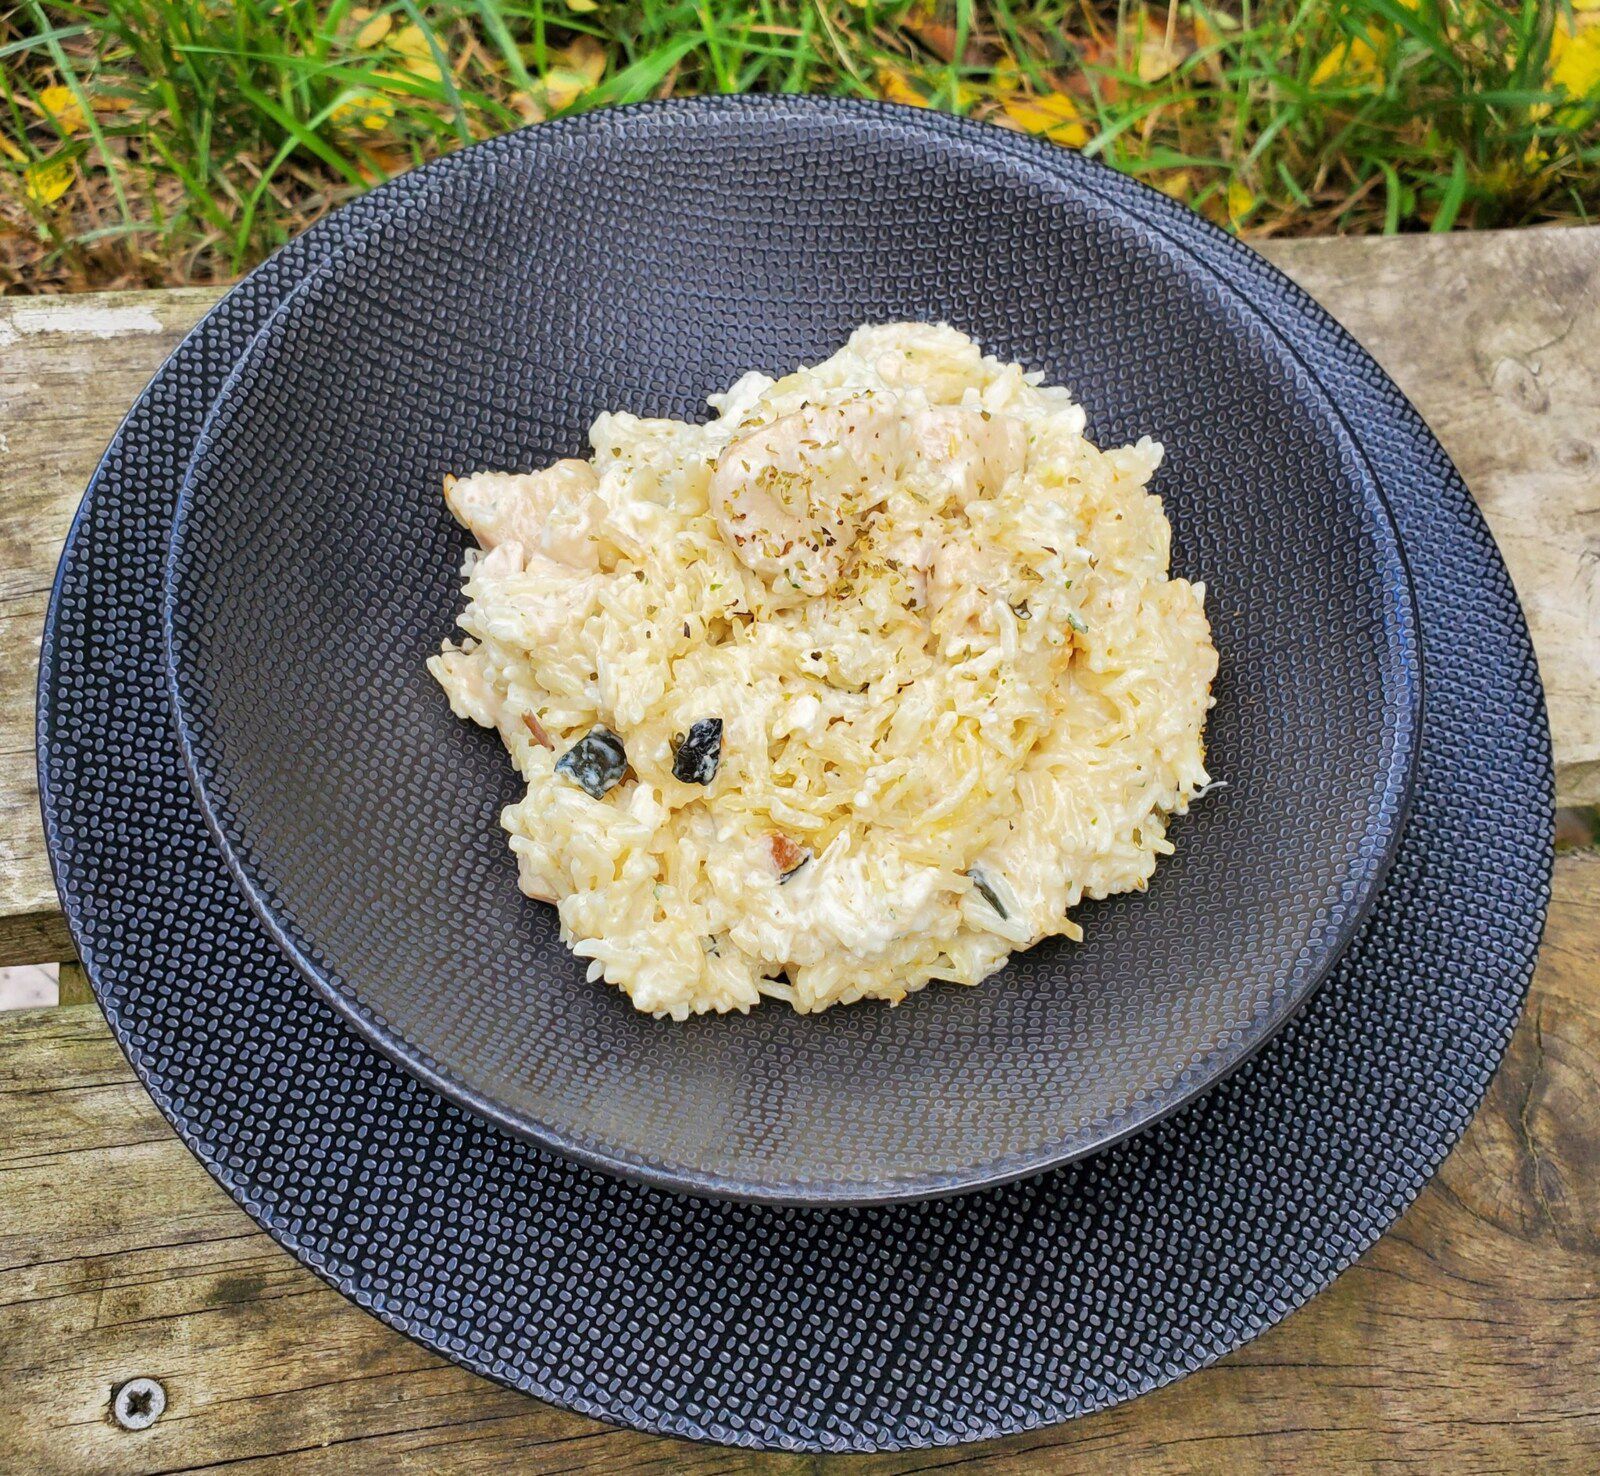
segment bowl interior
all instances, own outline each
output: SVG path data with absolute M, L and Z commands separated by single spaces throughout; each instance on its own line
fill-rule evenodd
M 973 1187 L 1089 1151 L 1170 1108 L 1249 1053 L 1306 996 L 1360 920 L 1399 834 L 1420 705 L 1411 596 L 1395 537 L 1370 474 L 1322 389 L 1252 310 L 1184 252 L 1108 203 L 1097 167 L 978 130 L 929 128 L 912 115 L 785 100 L 760 109 L 684 106 L 605 114 L 518 135 L 456 155 L 290 299 L 241 361 L 195 453 L 169 564 L 167 617 L 181 733 L 202 800 L 255 904 L 303 968 L 372 1038 L 441 1088 L 509 1126 L 598 1164 L 699 1191 L 804 1201 L 884 1199 Z M 779 1007 L 680 1025 L 641 1017 L 563 948 L 552 909 L 521 897 L 498 815 L 520 788 L 496 737 L 455 719 L 422 663 L 453 627 L 464 538 L 439 498 L 446 472 L 527 468 L 586 450 L 585 428 L 602 409 L 699 418 L 705 397 L 753 366 L 777 372 L 827 356 L 861 322 L 943 318 L 1077 393 L 1101 445 L 1156 434 L 1168 451 L 1156 484 L 1173 522 L 1176 572 L 1204 581 L 1222 667 L 1207 738 L 1212 772 L 1228 783 L 1182 820 L 1149 892 L 1084 908 L 1085 944 L 1040 946 L 974 991 L 935 986 L 896 1009 L 863 1005 L 802 1019 Z

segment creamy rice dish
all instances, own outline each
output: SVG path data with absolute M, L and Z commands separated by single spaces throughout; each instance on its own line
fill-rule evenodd
M 1170 844 L 1166 824 L 1209 785 L 1202 736 L 1217 664 L 1200 585 L 1169 576 L 1170 527 L 1149 484 L 1163 453 L 1157 441 L 1097 450 L 1074 398 L 941 324 L 862 327 L 827 361 L 777 380 L 752 372 L 713 399 L 707 424 L 603 413 L 590 430 L 592 456 L 531 473 L 482 472 L 446 481 L 447 504 L 480 545 L 466 556 L 463 637 L 428 662 L 457 715 L 498 731 L 528 790 L 502 817 L 526 895 L 556 905 L 567 945 L 643 1011 L 676 1019 L 781 999 L 803 1013 L 864 999 L 900 1000 L 935 979 L 974 985 L 1044 937 L 1082 938 L 1070 914 L 1081 900 L 1144 888 Z

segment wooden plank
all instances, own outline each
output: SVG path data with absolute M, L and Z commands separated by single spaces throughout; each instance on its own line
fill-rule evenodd
M 1398 1226 L 1329 1291 L 1236 1355 L 1152 1396 L 1070 1425 L 971 1448 L 847 1462 L 745 1455 L 612 1429 L 497 1388 L 421 1350 L 329 1290 L 258 1231 L 187 1154 L 133 1078 L 97 1013 L 84 1006 L 0 1016 L 0 1384 L 9 1394 L 5 1437 L 13 1467 L 34 1472 L 158 1472 L 228 1463 L 230 1470 L 289 1473 L 379 1470 L 398 1462 L 430 1470 L 615 1470 L 911 1472 L 980 1461 L 987 1471 L 1271 1473 L 1300 1468 L 1595 1471 L 1600 1461 L 1600 968 L 1600 855 L 1564 856 L 1529 1010 L 1482 1111 L 1444 1169 Z M 127 1434 L 105 1417 L 112 1388 L 138 1374 L 162 1381 L 170 1406 L 149 1431 Z
M 59 966 L 57 1003 L 61 1005 L 94 1004 L 95 997 L 85 969 L 78 962 L 64 962 Z
M 217 296 L 212 289 L 94 294 L 77 297 L 0 300 L 0 965 L 72 959 L 72 944 L 59 910 L 39 822 L 34 739 L 34 693 L 43 616 L 62 542 L 89 477 L 110 438 L 150 376 Z
M 1267 253 L 1350 330 L 1412 399 L 1464 476 L 1501 546 L 1534 635 L 1549 707 L 1561 804 L 1600 804 L 1600 351 L 1600 227 L 1575 230 L 1473 233 L 1371 240 L 1337 238 L 1268 244 Z
M 1460 465 L 1500 539 L 1527 607 L 1550 698 L 1561 795 L 1566 803 L 1600 802 L 1600 511 L 1593 491 L 1600 473 L 1600 364 L 1591 348 L 1600 337 L 1599 228 L 1467 234 L 1430 238 L 1267 242 L 1261 248 L 1347 324 L 1410 394 Z M 0 850 L 0 965 L 70 958 L 38 825 L 32 737 L 33 686 L 40 625 L 61 538 L 103 447 L 150 374 L 218 294 L 199 289 L 0 301 Z

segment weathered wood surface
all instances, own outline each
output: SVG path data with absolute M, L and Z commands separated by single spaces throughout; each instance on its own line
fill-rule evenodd
M 74 951 L 57 903 L 39 820 L 34 737 L 34 692 L 44 611 L 63 540 L 88 479 L 116 428 L 156 368 L 218 295 L 209 289 L 89 295 L 75 297 L 0 299 L 0 965 L 71 959 Z
M 330 1291 L 253 1226 L 180 1145 L 133 1076 L 92 1005 L 0 1015 L 0 1389 L 0 1469 L 34 1472 L 168 1472 L 228 1463 L 230 1470 L 293 1473 L 419 1470 L 905 1472 L 961 1465 L 995 1471 L 1266 1473 L 1333 1470 L 1593 1473 L 1600 1464 L 1600 857 L 1565 856 L 1529 1011 L 1483 1110 L 1440 1174 L 1402 1221 L 1334 1287 L 1239 1353 L 1152 1396 L 1073 1424 L 981 1446 L 845 1462 L 757 1457 L 612 1429 L 497 1388 L 428 1354 Z M 112 1387 L 140 1374 L 161 1380 L 171 1402 L 151 1430 L 125 1433 L 106 1417 Z
M 1550 698 L 1560 790 L 1565 803 L 1600 802 L 1600 352 L 1600 228 L 1399 239 L 1268 242 L 1262 249 L 1350 327 L 1410 394 L 1462 469 L 1501 541 L 1530 618 Z M 216 294 L 198 290 L 0 301 L 0 965 L 70 957 L 37 822 L 32 737 L 32 694 L 40 624 L 61 538 L 102 449 L 145 381 Z

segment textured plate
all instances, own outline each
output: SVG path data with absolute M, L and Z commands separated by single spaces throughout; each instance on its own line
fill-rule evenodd
M 364 1307 L 468 1367 L 567 1406 L 644 1429 L 794 1450 L 895 1448 L 982 1438 L 1061 1420 L 1137 1395 L 1230 1351 L 1310 1298 L 1391 1224 L 1443 1158 L 1479 1102 L 1519 1014 L 1548 898 L 1552 792 L 1547 731 L 1533 656 L 1510 584 L 1480 515 L 1429 433 L 1363 353 L 1271 268 L 1217 255 L 1347 405 L 1413 546 L 1430 696 L 1409 823 L 1370 922 L 1299 1017 L 1227 1082 L 1146 1132 L 1068 1168 L 984 1194 L 874 1210 L 801 1211 L 698 1201 L 606 1178 L 521 1142 L 444 1100 L 385 1059 L 281 957 L 224 865 L 193 796 L 172 726 L 157 604 L 177 484 L 210 402 L 253 333 L 302 274 L 410 187 L 409 182 L 343 212 L 290 247 L 224 301 L 158 376 L 113 442 L 68 540 L 43 641 L 38 734 L 45 823 L 65 910 L 111 1026 L 158 1103 L 218 1180 L 285 1246 Z M 1215 245 L 1180 209 L 1128 188 L 1127 203 L 1204 255 Z
M 173 545 L 169 611 L 180 720 L 204 806 L 262 915 L 297 962 L 370 1037 L 432 1084 L 504 1125 L 596 1165 L 692 1191 L 805 1202 L 901 1199 L 996 1182 L 1090 1151 L 1167 1111 L 1256 1049 L 1322 978 L 1366 912 L 1399 832 L 1418 724 L 1420 684 L 1412 593 L 1383 501 L 1331 398 L 1243 294 L 1124 206 L 1101 168 L 1015 147 L 1009 134 L 815 103 L 749 110 L 701 105 L 612 115 L 496 141 L 434 167 L 370 234 L 321 269 L 262 332 L 219 399 L 192 467 Z M 520 788 L 497 739 L 456 720 L 423 666 L 458 611 L 461 535 L 438 494 L 446 471 L 537 466 L 584 449 L 587 424 L 604 408 L 699 417 L 705 396 L 753 366 L 780 372 L 827 355 L 862 321 L 949 319 L 998 352 L 1078 388 L 1102 445 L 1154 431 L 1170 453 L 1160 476 L 1182 572 L 1205 580 L 1223 668 L 1208 734 L 1211 771 L 1230 782 L 1183 823 L 1149 893 L 1086 910 L 1087 943 L 1032 949 L 977 992 L 934 988 L 895 1011 L 869 1006 L 805 1020 L 780 1007 L 682 1026 L 641 1018 L 560 944 L 554 910 L 522 898 L 497 814 Z

